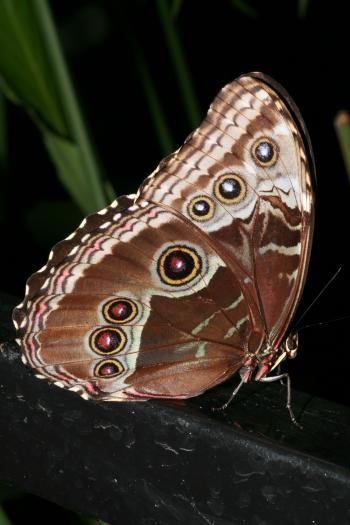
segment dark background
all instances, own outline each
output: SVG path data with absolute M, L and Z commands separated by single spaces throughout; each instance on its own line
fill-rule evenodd
M 261 71 L 273 77 L 286 88 L 299 107 L 309 130 L 315 154 L 318 178 L 315 235 L 310 269 L 304 295 L 296 318 L 301 314 L 341 265 L 342 272 L 306 317 L 303 325 L 350 315 L 347 297 L 350 271 L 348 252 L 350 193 L 344 165 L 333 126 L 333 120 L 338 110 L 350 107 L 350 88 L 346 2 L 310 2 L 305 17 L 300 16 L 297 1 L 251 1 L 252 13 L 246 14 L 233 2 L 221 0 L 214 2 L 187 1 L 182 3 L 177 18 L 177 26 L 203 116 L 213 98 L 222 86 L 244 72 Z M 151 1 L 85 1 L 65 2 L 54 0 L 51 4 L 82 108 L 103 167 L 118 195 L 136 191 L 139 184 L 157 166 L 162 154 L 136 65 L 131 41 L 142 50 L 162 103 L 165 115 L 178 147 L 192 130 L 186 118 L 176 78 L 155 4 Z M 82 218 L 78 209 L 68 203 L 69 197 L 58 181 L 35 126 L 20 108 L 9 105 L 9 172 L 3 175 L 0 214 L 2 240 L 0 290 L 22 297 L 26 278 L 45 263 L 50 247 L 73 230 Z M 350 319 L 302 330 L 299 357 L 287 366 L 294 387 L 349 405 L 348 374 L 350 362 L 347 332 Z M 64 212 L 59 201 L 64 201 L 70 212 Z
M 334 116 L 341 109 L 350 109 L 349 36 L 347 2 L 331 2 L 309 1 L 305 16 L 300 15 L 300 1 L 253 0 L 248 4 L 243 0 L 192 1 L 180 2 L 176 23 L 203 116 L 213 98 L 223 85 L 244 72 L 261 71 L 271 76 L 284 86 L 298 105 L 308 127 L 314 150 L 318 177 L 315 234 L 310 268 L 303 297 L 296 319 L 301 315 L 341 265 L 341 273 L 308 314 L 302 324 L 310 324 L 350 315 L 348 296 L 350 277 L 350 262 L 348 254 L 350 194 L 346 173 L 333 125 Z M 155 2 L 150 0 L 116 0 L 74 1 L 52 0 L 51 5 L 80 102 L 103 168 L 118 195 L 135 191 L 144 178 L 154 169 L 163 155 L 147 103 L 142 82 L 135 62 L 135 48 L 142 51 L 158 93 L 177 148 L 192 129 L 188 122 Z M 51 246 L 71 232 L 83 218 L 59 182 L 36 127 L 21 108 L 8 104 L 9 170 L 0 174 L 1 187 L 0 196 L 1 257 L 0 290 L 23 298 L 26 278 L 45 263 Z M 290 372 L 293 387 L 349 406 L 348 379 L 350 360 L 347 319 L 300 331 L 300 347 L 297 359 L 283 367 Z M 46 522 L 78 523 L 77 518 L 41 500 L 22 496 L 20 505 L 14 500 L 5 508 L 13 520 L 19 523 L 33 513 L 37 524 Z

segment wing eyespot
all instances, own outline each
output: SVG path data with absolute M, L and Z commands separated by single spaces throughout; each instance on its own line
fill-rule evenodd
M 175 245 L 165 250 L 160 256 L 158 260 L 157 271 L 160 278 L 165 284 L 176 286 L 180 286 L 193 280 L 201 272 L 202 262 L 197 252 L 192 248 L 180 245 Z
M 118 360 L 114 359 L 106 359 L 101 361 L 95 366 L 94 373 L 94 377 L 105 378 L 112 378 L 118 376 L 124 372 L 124 368 L 122 364 Z
M 119 297 L 109 301 L 103 305 L 102 311 L 104 317 L 108 322 L 116 324 L 123 324 L 127 323 L 131 321 L 135 318 L 138 313 L 138 308 L 135 302 L 129 299 L 123 297 Z
M 215 205 L 214 201 L 210 198 L 206 196 L 197 196 L 191 200 L 189 204 L 187 209 L 188 213 L 192 219 L 196 221 L 203 222 L 210 220 L 214 216 L 215 210 Z
M 246 195 L 247 189 L 245 181 L 239 176 L 235 174 L 226 174 L 219 177 L 214 186 L 214 193 L 216 198 L 221 202 L 225 204 L 236 204 L 242 201 Z
M 271 167 L 277 162 L 279 150 L 278 145 L 269 137 L 261 137 L 254 142 L 251 148 L 251 154 L 254 161 L 258 166 L 267 167 Z
M 127 338 L 123 330 L 119 328 L 111 327 L 104 327 L 96 330 L 90 335 L 90 346 L 94 352 L 103 355 L 113 355 L 120 352 L 124 348 L 127 341 Z

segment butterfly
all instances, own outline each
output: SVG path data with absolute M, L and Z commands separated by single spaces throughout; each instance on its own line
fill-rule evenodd
M 76 231 L 54 247 L 45 266 L 28 279 L 24 301 L 14 309 L 13 317 L 24 362 L 34 368 L 37 375 L 88 398 L 112 401 L 131 401 L 155 398 L 186 398 L 198 395 L 239 372 L 241 385 L 251 380 L 273 380 L 284 375 L 270 375 L 286 357 L 295 357 L 298 343 L 296 334 L 286 335 L 298 304 L 305 281 L 310 254 L 314 219 L 314 162 L 310 140 L 299 110 L 284 89 L 269 77 L 259 72 L 241 76 L 223 88 L 213 101 L 204 120 L 177 151 L 165 158 L 134 194 L 121 197 L 106 208 L 84 219 Z

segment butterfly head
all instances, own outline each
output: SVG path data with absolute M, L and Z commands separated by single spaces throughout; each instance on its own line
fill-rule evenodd
M 286 357 L 293 359 L 296 357 L 298 348 L 298 333 L 296 332 L 297 333 L 292 333 L 288 336 L 283 345 L 285 353 L 286 353 Z
M 258 354 L 249 355 L 240 371 L 240 374 L 245 383 L 253 379 L 257 381 L 261 380 L 274 370 L 287 358 L 293 359 L 296 357 L 298 348 L 298 333 L 291 333 L 286 339 L 275 351 L 270 345 L 266 345 L 266 348 Z
M 279 366 L 281 362 L 285 360 L 286 358 L 293 359 L 296 357 L 298 348 L 298 334 L 296 331 L 295 333 L 291 332 L 282 344 L 278 348 L 273 354 L 273 358 L 271 359 L 269 371 L 270 372 Z

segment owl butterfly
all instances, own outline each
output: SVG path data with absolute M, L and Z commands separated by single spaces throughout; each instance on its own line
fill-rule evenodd
M 198 395 L 239 371 L 242 384 L 250 380 L 263 380 L 284 358 L 295 356 L 298 338 L 285 335 L 302 293 L 310 254 L 314 212 L 312 181 L 314 167 L 311 146 L 305 126 L 297 108 L 286 92 L 270 78 L 259 73 L 238 77 L 219 92 L 202 123 L 176 152 L 165 158 L 134 195 L 123 196 L 101 211 L 86 218 L 75 232 L 54 247 L 45 266 L 28 279 L 25 299 L 14 311 L 13 318 L 25 362 L 35 369 L 37 375 L 88 398 L 113 401 L 142 400 L 153 398 L 186 398 Z

